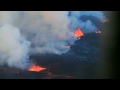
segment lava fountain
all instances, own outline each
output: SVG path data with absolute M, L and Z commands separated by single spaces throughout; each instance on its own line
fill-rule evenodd
M 34 72 L 39 72 L 46 69 L 47 68 L 40 67 L 42 66 L 36 65 L 35 64 L 31 66 L 28 70 Z
M 78 38 L 76 39 L 80 39 L 81 36 L 85 36 L 84 35 L 80 28 L 79 28 L 74 32 L 74 36 Z

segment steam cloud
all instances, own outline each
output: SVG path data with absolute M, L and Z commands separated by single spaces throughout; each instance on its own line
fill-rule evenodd
M 29 66 L 29 56 L 30 54 L 43 53 L 52 53 L 60 55 L 69 51 L 71 49 L 66 47 L 69 44 L 74 44 L 74 43 L 76 39 L 74 36 L 74 30 L 78 29 L 76 28 L 81 28 L 83 32 L 83 33 L 87 33 L 94 32 L 92 31 L 99 29 L 89 20 L 88 19 L 85 23 L 81 20 L 79 18 L 84 15 L 88 16 L 92 16 L 99 19 L 101 21 L 105 19 L 106 18 L 102 12 L 100 11 L 1 11 L 0 14 L 0 65 L 2 65 L 7 64 L 8 66 L 20 68 L 25 68 Z
M 2 65 L 3 63 L 3 65 L 7 63 L 9 66 L 14 67 L 22 68 L 22 69 L 26 67 L 28 63 L 28 53 L 30 46 L 30 42 L 25 40 L 26 39 L 22 36 L 21 35 L 18 28 L 15 27 L 11 25 L 7 24 L 6 24 L 0 28 L 0 65 Z

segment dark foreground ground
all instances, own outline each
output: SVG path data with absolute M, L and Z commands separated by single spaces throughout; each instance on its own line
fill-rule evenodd
M 100 34 L 90 33 L 92 34 L 88 34 L 81 38 L 81 40 L 76 41 L 74 45 L 72 46 L 70 51 L 68 53 L 60 55 L 46 54 L 41 54 L 30 56 L 30 60 L 34 61 L 35 62 L 39 65 L 48 69 L 45 70 L 40 72 L 30 72 L 26 70 L 20 70 L 15 68 L 5 67 L 0 67 L 0 79 L 89 79 L 102 78 L 98 76 L 98 71 L 100 67 L 99 67 L 101 62 L 102 64 L 101 56 L 103 53 L 99 46 L 99 44 Z

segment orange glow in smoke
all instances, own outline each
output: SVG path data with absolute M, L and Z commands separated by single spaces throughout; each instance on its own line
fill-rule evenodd
M 95 30 L 96 35 L 97 34 L 100 34 L 102 32 L 99 30 Z
M 102 22 L 104 23 L 110 21 L 108 19 L 104 19 Z
M 41 67 L 38 65 L 34 65 L 36 64 L 33 65 L 27 70 L 35 72 L 39 72 L 46 69 L 46 68 Z
M 84 36 L 83 32 L 79 29 L 81 28 L 79 28 L 74 32 L 74 36 L 78 38 L 79 40 L 81 36 Z
M 68 44 L 67 48 L 71 48 L 70 44 L 69 46 Z

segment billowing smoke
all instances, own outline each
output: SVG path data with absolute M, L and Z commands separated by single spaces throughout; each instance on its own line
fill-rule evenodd
M 30 46 L 30 42 L 26 40 L 25 39 L 20 33 L 19 29 L 11 25 L 7 24 L 6 24 L 0 28 L 0 65 L 2 65 L 6 64 L 12 67 L 25 68 L 26 68 L 27 64 L 28 66 L 28 61 L 29 57 L 28 54 Z
M 52 53 L 60 55 L 69 51 L 71 49 L 66 47 L 69 44 L 73 45 L 76 39 L 74 35 L 74 31 L 78 28 L 82 28 L 80 29 L 84 32 L 82 33 L 89 33 L 94 31 L 98 29 L 92 22 L 93 21 L 88 20 L 84 22 L 81 19 L 80 21 L 80 17 L 84 15 L 88 16 L 92 16 L 99 19 L 101 21 L 105 19 L 105 17 L 103 13 L 99 11 L 1 11 L 0 14 L 0 63 L 1 65 L 6 64 L 10 66 L 12 66 L 20 68 L 24 68 L 28 66 L 29 56 L 29 55 L 39 53 L 41 54 L 46 53 Z M 10 24 L 5 24 L 8 23 Z
M 106 19 L 106 18 L 102 11 L 71 11 L 68 13 L 70 13 L 69 17 L 71 21 L 70 28 L 72 28 L 74 31 L 74 29 L 79 27 L 80 28 L 81 28 L 84 33 L 89 33 L 94 31 L 98 29 L 92 22 L 91 20 L 88 20 L 84 22 L 81 20 L 80 21 L 80 17 L 85 16 L 91 16 L 101 21 L 101 22 Z

